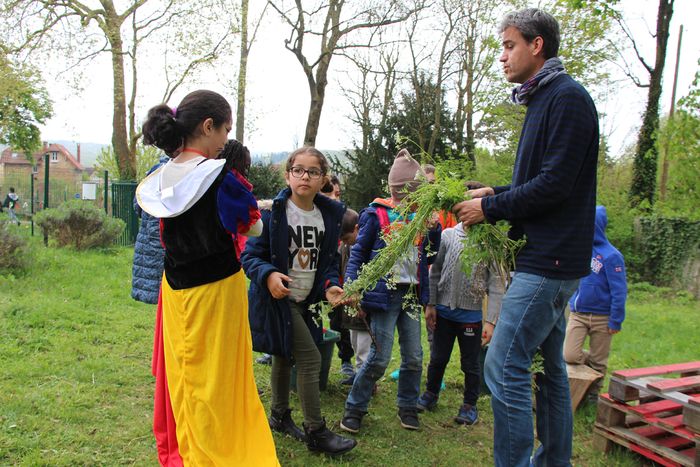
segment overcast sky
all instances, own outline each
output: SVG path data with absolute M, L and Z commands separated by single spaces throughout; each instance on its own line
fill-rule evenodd
M 291 150 L 302 142 L 308 109 L 309 95 L 305 78 L 295 57 L 284 49 L 283 41 L 287 34 L 286 29 L 268 11 L 269 18 L 265 28 L 260 31 L 249 60 L 247 113 L 250 123 L 245 142 L 253 152 Z M 45 77 L 50 94 L 54 102 L 54 116 L 42 129 L 42 140 L 68 140 L 109 144 L 111 139 L 112 101 L 110 60 L 106 54 L 93 61 L 81 92 L 66 83 L 66 77 Z M 679 26 L 683 22 L 684 28 L 677 96 L 683 96 L 687 91 L 697 70 L 700 56 L 700 0 L 676 0 L 675 5 L 664 78 L 664 93 L 661 106 L 666 113 L 669 108 Z M 608 115 L 600 130 L 610 136 L 611 149 L 615 154 L 624 146 L 634 143 L 646 100 L 646 89 L 638 89 L 628 80 L 622 79 L 619 88 L 604 102 L 597 102 L 600 112 Z M 348 105 L 340 93 L 335 80 L 331 78 L 328 89 L 316 146 L 322 149 L 339 149 L 350 147 L 354 133 L 346 117 L 349 113 Z M 657 0 L 623 0 L 628 21 L 648 63 L 653 63 L 655 43 L 646 30 L 655 30 Z M 222 93 L 235 107 L 235 98 L 229 84 L 211 74 L 200 77 L 203 84 L 190 86 L 174 96 L 171 105 L 175 105 L 186 92 L 204 86 Z M 140 121 L 148 108 L 159 102 L 141 98 Z M 159 100 L 162 90 L 153 90 L 154 99 Z M 56 69 L 56 63 L 48 64 L 46 69 Z M 149 90 L 142 88 L 144 95 L 149 96 Z

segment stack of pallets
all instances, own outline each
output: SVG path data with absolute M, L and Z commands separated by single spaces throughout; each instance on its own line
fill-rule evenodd
M 700 439 L 700 361 L 617 371 L 612 374 L 609 386 L 609 393 L 599 396 L 597 417 L 594 430 L 596 446 L 606 452 L 615 444 L 621 445 L 664 466 L 681 466 L 700 467 L 700 450 L 698 446 Z

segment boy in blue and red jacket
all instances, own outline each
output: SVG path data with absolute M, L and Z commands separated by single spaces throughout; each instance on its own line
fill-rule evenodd
M 621 325 L 625 318 L 625 307 L 627 288 L 624 259 L 622 255 L 608 240 L 605 234 L 607 223 L 607 216 L 605 207 L 597 205 L 596 210 L 594 239 L 590 274 L 581 280 L 578 288 L 569 301 L 571 312 L 567 328 L 564 346 L 564 357 L 566 362 L 572 364 L 584 364 L 605 375 L 612 337 L 621 330 Z M 595 400 L 602 384 L 602 379 L 592 385 L 588 393 L 588 400 Z M 588 335 L 590 339 L 590 351 L 583 350 L 584 340 Z
M 438 252 L 441 230 L 436 221 L 435 225 L 411 252 L 399 260 L 391 273 L 395 286 L 388 286 L 384 279 L 380 280 L 375 288 L 365 293 L 360 303 L 360 313 L 368 313 L 371 317 L 371 329 L 374 339 L 367 359 L 357 373 L 345 405 L 345 411 L 340 427 L 347 432 L 356 433 L 360 430 L 361 420 L 366 413 L 375 383 L 383 376 L 391 358 L 395 329 L 398 330 L 401 353 L 401 365 L 398 383 L 397 404 L 402 427 L 415 430 L 419 428 L 416 405 L 419 394 L 422 369 L 422 357 L 420 311 L 412 317 L 404 299 L 415 289 L 421 306 L 427 304 L 429 298 L 428 275 L 428 262 L 434 259 L 427 252 Z M 408 191 L 414 191 L 424 178 L 420 166 L 403 148 L 397 155 L 390 171 L 388 179 L 391 195 L 391 199 L 376 199 L 360 214 L 358 238 L 351 251 L 345 275 L 346 281 L 355 280 L 362 266 L 371 261 L 386 244 L 381 233 L 403 222 L 411 222 L 412 216 L 407 219 L 400 218 L 395 208 Z

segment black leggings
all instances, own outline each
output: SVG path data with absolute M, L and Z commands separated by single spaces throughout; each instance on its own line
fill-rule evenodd
M 438 315 L 432 345 L 430 362 L 428 367 L 427 384 L 427 390 L 435 394 L 439 393 L 446 367 L 449 361 L 456 337 L 460 348 L 460 356 L 461 368 L 465 375 L 463 400 L 464 404 L 476 405 L 480 389 L 481 371 L 479 360 L 481 345 L 481 339 L 482 323 L 460 323 L 442 318 Z

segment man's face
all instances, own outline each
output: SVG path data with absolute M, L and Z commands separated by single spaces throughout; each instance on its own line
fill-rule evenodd
M 517 28 L 513 27 L 508 27 L 502 34 L 502 38 L 503 52 L 499 60 L 503 64 L 503 68 L 507 81 L 514 83 L 523 83 L 536 74 L 541 67 L 544 61 L 541 52 L 543 41 L 541 37 L 536 37 L 533 41 L 528 43 Z

